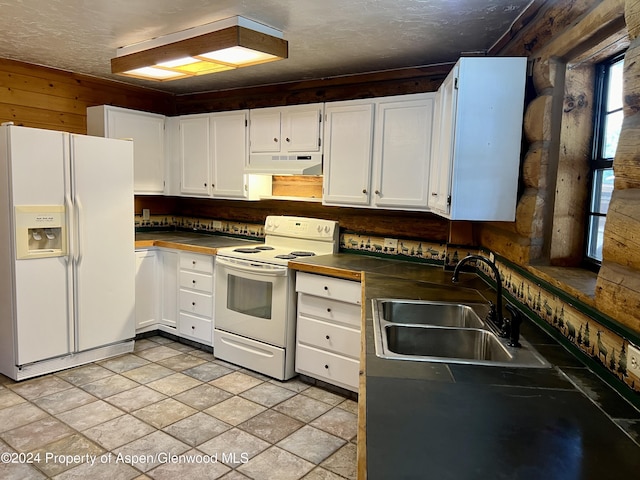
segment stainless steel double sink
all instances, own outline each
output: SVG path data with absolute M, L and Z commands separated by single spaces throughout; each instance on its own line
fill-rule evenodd
M 475 303 L 436 302 L 432 301 L 381 298 L 373 300 L 373 317 L 376 355 L 385 359 L 515 367 L 544 368 L 552 367 L 526 340 L 520 337 L 521 348 L 508 347 L 508 340 L 496 334 L 483 319 L 487 317 L 490 308 L 487 304 Z

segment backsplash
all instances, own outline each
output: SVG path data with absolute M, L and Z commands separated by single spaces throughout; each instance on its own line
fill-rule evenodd
M 164 215 L 152 216 L 147 220 L 143 219 L 141 215 L 134 215 L 134 225 L 136 229 L 160 229 L 164 228 L 171 229 L 175 228 L 186 229 L 202 233 L 219 233 L 246 236 L 244 237 L 264 238 L 264 225 L 258 224 L 216 220 L 208 218 L 202 218 L 182 216 L 176 216 Z
M 582 303 L 536 277 L 531 273 L 523 270 L 500 258 L 494 258 L 503 282 L 504 293 L 511 297 L 512 303 L 517 302 L 525 313 L 540 318 L 586 355 L 599 364 L 634 391 L 640 394 L 640 378 L 627 368 L 627 356 L 629 341 L 623 333 L 614 331 L 622 328 L 610 328 L 605 324 L 614 325 L 615 321 L 607 318 L 592 308 Z M 494 280 L 493 272 L 484 263 L 478 266 L 481 273 Z M 482 251 L 483 255 L 489 256 L 488 252 Z
M 593 309 L 508 261 L 496 258 L 506 295 L 512 303 L 517 303 L 528 316 L 541 319 L 584 354 L 600 365 L 636 393 L 640 393 L 640 378 L 627 368 L 627 354 L 629 342 L 621 328 L 612 328 L 605 325 L 617 325 L 614 320 L 608 319 Z M 340 251 L 380 256 L 420 262 L 451 268 L 466 255 L 474 254 L 491 255 L 487 250 L 477 248 L 415 239 L 400 239 L 374 236 L 351 232 L 340 232 Z M 160 215 L 145 220 L 139 215 L 135 215 L 135 228 L 146 229 L 179 228 L 205 233 L 222 233 L 259 239 L 264 238 L 263 224 L 246 223 L 195 217 Z M 493 279 L 492 271 L 484 264 L 479 264 L 479 270 L 485 277 Z

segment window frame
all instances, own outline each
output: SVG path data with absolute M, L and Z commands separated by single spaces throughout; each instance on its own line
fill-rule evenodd
M 599 217 L 606 218 L 607 214 L 595 210 L 594 194 L 597 193 L 597 198 L 601 198 L 601 184 L 596 184 L 598 172 L 613 168 L 614 158 L 603 158 L 604 146 L 606 140 L 605 135 L 606 120 L 608 115 L 622 110 L 622 106 L 618 109 L 608 111 L 607 100 L 609 85 L 609 73 L 612 66 L 624 61 L 626 49 L 595 65 L 594 107 L 593 134 L 589 164 L 589 182 L 588 199 L 586 207 L 586 217 L 584 237 L 583 260 L 583 266 L 596 272 L 600 269 L 602 261 L 589 255 L 590 246 L 593 239 L 597 238 L 592 229 L 592 219 Z

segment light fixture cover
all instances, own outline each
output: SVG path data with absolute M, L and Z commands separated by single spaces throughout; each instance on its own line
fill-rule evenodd
M 111 59 L 111 73 L 150 80 L 165 81 L 218 72 L 288 58 L 288 42 L 282 38 L 282 32 L 250 20 L 238 16 L 164 36 L 129 46 L 119 48 L 116 57 Z

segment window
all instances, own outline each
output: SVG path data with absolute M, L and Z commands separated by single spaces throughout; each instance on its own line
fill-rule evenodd
M 596 74 L 594 133 L 590 165 L 591 175 L 591 187 L 586 236 L 586 262 L 595 266 L 599 266 L 602 260 L 602 252 L 605 221 L 614 184 L 613 162 L 623 120 L 623 98 L 622 94 L 623 80 L 623 66 L 624 54 L 620 54 L 604 62 L 597 65 Z

